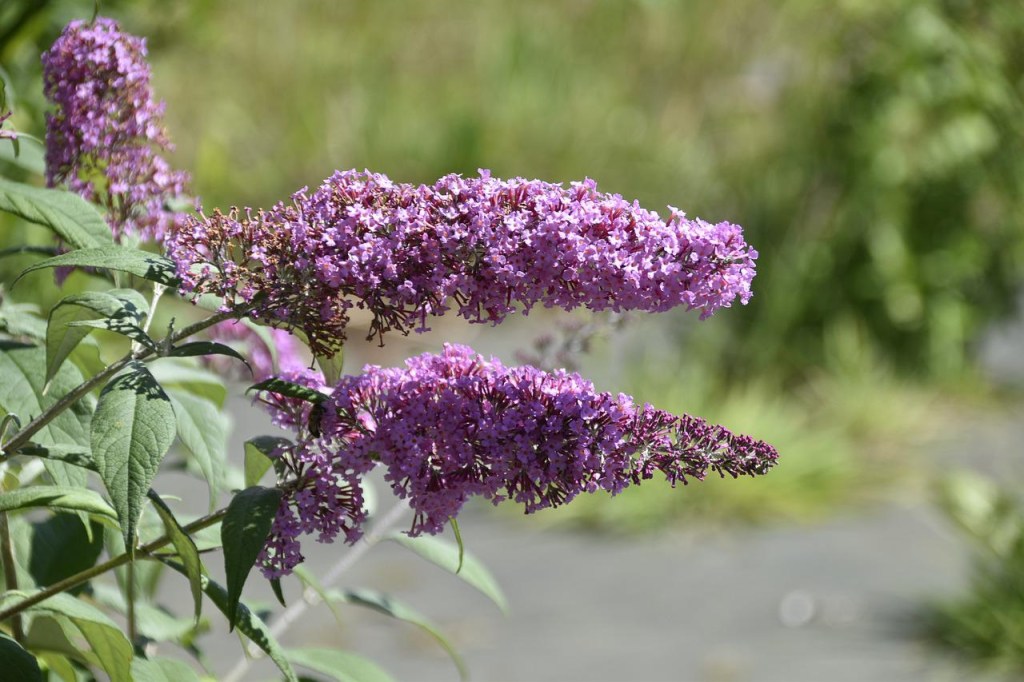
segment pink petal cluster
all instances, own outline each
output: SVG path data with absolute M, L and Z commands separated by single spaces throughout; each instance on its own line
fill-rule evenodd
M 164 104 L 153 100 L 145 40 L 122 32 L 116 21 L 101 17 L 92 22 L 72 21 L 43 57 L 44 93 L 55 109 L 47 115 L 46 151 L 47 181 L 50 186 L 62 185 L 106 209 L 108 221 L 117 239 L 128 234 L 159 241 L 174 225 L 183 223 L 185 215 L 167 206 L 184 195 L 189 179 L 185 172 L 172 170 L 160 153 L 172 148 L 162 123 Z
M 343 533 L 350 543 L 358 539 L 364 515 L 360 479 L 377 466 L 385 467 L 385 479 L 398 497 L 406 499 L 416 514 L 409 534 L 438 533 L 471 496 L 480 496 L 495 503 L 510 499 L 523 505 L 527 513 L 567 503 L 579 494 L 603 490 L 615 494 L 660 472 L 672 484 L 703 479 L 709 470 L 733 476 L 766 474 L 778 456 L 772 446 L 687 415 L 675 416 L 647 405 L 638 406 L 627 396 L 599 392 L 579 375 L 563 371 L 545 372 L 532 367 L 507 367 L 464 346 L 447 345 L 441 354 L 425 354 L 408 360 L 404 368 L 365 367 L 362 375 L 343 377 L 317 411 L 315 428 L 300 430 L 300 444 L 281 460 L 292 476 L 261 561 L 266 576 L 284 575 L 302 560 L 298 537 L 304 533 L 319 532 L 322 541 Z M 303 421 L 293 413 L 285 420 L 293 424 Z
M 748 302 L 757 253 L 743 241 L 741 228 L 727 222 L 711 224 L 672 209 L 668 220 L 615 194 L 600 193 L 591 179 L 565 186 L 534 180 L 493 178 L 485 171 L 472 179 L 449 174 L 430 186 L 396 183 L 378 173 L 347 171 L 336 173 L 311 194 L 304 190 L 269 211 L 244 211 L 191 219 L 168 240 L 169 254 L 177 263 L 184 288 L 194 294 L 214 293 L 236 304 L 258 300 L 257 317 L 303 330 L 317 353 L 329 354 L 343 343 L 352 307 L 372 311 L 371 337 L 390 331 L 426 330 L 427 318 L 453 308 L 469 321 L 497 323 L 517 309 L 527 312 L 535 305 L 570 309 L 663 311 L 678 306 L 701 310 L 703 318 L 738 299 Z

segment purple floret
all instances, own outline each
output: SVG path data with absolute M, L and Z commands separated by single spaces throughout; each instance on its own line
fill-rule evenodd
M 385 176 L 368 172 L 338 171 L 313 193 L 302 191 L 267 212 L 244 211 L 192 219 L 174 233 L 167 246 L 190 293 L 215 293 L 235 305 L 260 297 L 255 315 L 274 324 L 302 329 L 316 352 L 329 355 L 344 342 L 351 307 L 366 309 L 373 314 L 370 336 L 427 329 L 427 318 L 452 309 L 471 322 L 497 323 L 516 310 L 528 311 L 535 305 L 567 309 L 664 311 L 679 306 L 700 310 L 703 318 L 737 300 L 748 302 L 757 253 L 743 241 L 741 228 L 726 222 L 715 224 L 689 219 L 673 208 L 667 220 L 618 195 L 599 192 L 592 180 L 563 185 L 519 178 L 501 181 L 482 171 L 479 177 L 444 176 L 432 186 L 395 183 Z
M 107 220 L 118 239 L 127 234 L 160 241 L 173 226 L 182 224 L 186 214 L 172 210 L 167 204 L 184 196 L 189 179 L 186 172 L 172 170 L 160 153 L 172 148 L 162 122 L 164 103 L 153 100 L 145 40 L 122 32 L 116 21 L 101 17 L 92 22 L 72 21 L 50 49 L 42 55 L 45 95 L 55 108 L 46 118 L 46 175 L 48 186 L 66 185 L 70 190 L 107 209 Z
M 465 346 L 446 345 L 441 355 L 425 354 L 408 360 L 404 368 L 365 367 L 363 375 L 343 377 L 322 406 L 314 433 L 302 425 L 310 416 L 290 398 L 280 402 L 281 422 L 299 426 L 299 445 L 281 460 L 292 473 L 270 540 L 262 555 L 263 570 L 270 578 L 288 573 L 301 559 L 298 536 L 317 531 L 325 541 L 343 533 L 349 543 L 359 539 L 364 516 L 360 478 L 378 465 L 385 468 L 385 478 L 397 496 L 407 500 L 415 515 L 409 534 L 438 533 L 471 496 L 480 496 L 496 504 L 509 499 L 522 505 L 527 513 L 567 503 L 579 494 L 602 490 L 615 494 L 660 472 L 672 484 L 703 479 L 709 470 L 732 476 L 766 474 L 778 457 L 772 446 L 687 415 L 675 416 L 647 405 L 638 406 L 628 396 L 599 392 L 579 375 L 563 371 L 545 372 L 532 367 L 506 367 L 496 359 L 486 359 Z

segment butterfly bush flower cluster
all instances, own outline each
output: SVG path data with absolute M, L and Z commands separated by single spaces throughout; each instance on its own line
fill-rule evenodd
M 535 305 L 567 309 L 664 311 L 677 306 L 701 310 L 703 318 L 736 299 L 747 303 L 757 253 L 744 242 L 740 227 L 726 222 L 711 224 L 671 209 L 668 220 L 615 194 L 600 193 L 592 180 L 563 185 L 519 178 L 502 181 L 481 170 L 479 177 L 445 176 L 431 186 L 396 183 L 378 173 L 347 171 L 336 173 L 313 192 L 302 191 L 268 211 L 245 210 L 190 219 L 169 238 L 168 253 L 176 261 L 185 290 L 194 294 L 213 293 L 236 305 L 256 301 L 254 315 L 276 325 L 302 329 L 316 353 L 330 355 L 344 340 L 352 307 L 372 312 L 371 337 L 390 331 L 426 330 L 428 317 L 452 309 L 471 322 L 498 323 L 517 308 L 527 312 Z
M 404 368 L 365 367 L 362 375 L 343 377 L 317 410 L 317 425 L 280 459 L 292 475 L 260 563 L 268 578 L 286 574 L 302 559 L 298 536 L 317 531 L 323 541 L 342 535 L 351 543 L 359 538 L 364 517 L 360 479 L 379 465 L 394 493 L 407 501 L 416 514 L 409 534 L 439 533 L 470 497 L 479 496 L 497 503 L 508 499 L 522 505 L 527 513 L 567 503 L 579 494 L 603 490 L 615 494 L 660 472 L 671 484 L 703 479 L 709 470 L 734 477 L 763 474 L 774 465 L 778 453 L 768 444 L 687 415 L 675 416 L 647 405 L 638 406 L 627 396 L 600 392 L 577 374 L 564 371 L 545 372 L 530 366 L 507 367 L 495 359 L 486 359 L 465 346 L 446 345 L 441 354 L 425 354 L 408 360 Z M 300 417 L 296 400 L 282 398 L 277 410 L 286 423 L 296 424 L 310 417 L 308 406 Z
M 119 239 L 127 234 L 160 241 L 173 226 L 183 224 L 185 215 L 168 207 L 185 195 L 189 178 L 185 172 L 173 170 L 160 154 L 173 148 L 162 123 L 164 104 L 153 100 L 145 40 L 122 32 L 116 21 L 101 17 L 92 22 L 72 21 L 42 58 L 44 73 L 44 93 L 55 109 L 47 115 L 46 150 L 46 176 L 49 186 L 66 185 L 70 190 L 103 207 L 115 236 Z

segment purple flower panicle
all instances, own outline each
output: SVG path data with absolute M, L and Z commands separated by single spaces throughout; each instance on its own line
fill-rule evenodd
M 122 32 L 116 21 L 98 17 L 94 22 L 72 21 L 42 58 L 44 70 L 44 93 L 55 109 L 47 115 L 46 151 L 47 181 L 50 186 L 62 185 L 106 209 L 108 221 L 117 239 L 127 233 L 159 241 L 172 226 L 182 223 L 185 216 L 166 205 L 185 194 L 189 179 L 187 173 L 172 170 L 160 153 L 173 148 L 162 124 L 164 104 L 153 100 L 145 40 Z
M 446 345 L 441 355 L 426 354 L 407 360 L 405 368 L 365 367 L 363 375 L 343 377 L 322 406 L 297 417 L 294 400 L 289 415 L 281 421 L 300 425 L 299 446 L 281 459 L 293 474 L 261 562 L 265 574 L 271 577 L 287 574 L 301 559 L 298 536 L 314 531 L 331 540 L 342 532 L 350 543 L 359 537 L 363 518 L 360 478 L 379 464 L 396 496 L 407 500 L 415 514 L 409 534 L 438 533 L 472 495 L 498 502 L 510 499 L 523 505 L 527 513 L 567 503 L 580 493 L 602 490 L 615 494 L 660 472 L 672 484 L 703 479 L 709 470 L 732 476 L 766 474 L 778 457 L 772 446 L 687 415 L 675 416 L 647 405 L 638 406 L 627 396 L 599 392 L 577 374 L 561 371 L 547 372 L 531 367 L 507 367 L 495 359 L 487 360 L 465 346 Z M 315 429 L 301 424 L 316 421 Z
M 493 178 L 485 171 L 471 179 L 449 174 L 431 186 L 394 183 L 384 175 L 349 170 L 336 173 L 311 194 L 304 190 L 269 211 L 243 211 L 191 219 L 175 232 L 167 244 L 188 292 L 214 293 L 236 304 L 261 297 L 255 316 L 304 330 L 315 352 L 330 354 L 344 342 L 351 307 L 372 311 L 371 337 L 390 331 L 426 330 L 428 316 L 441 314 L 452 308 L 469 321 L 497 323 L 518 308 L 527 312 L 535 305 L 568 309 L 664 311 L 677 306 L 701 310 L 703 318 L 738 299 L 748 302 L 757 253 L 743 241 L 741 228 L 727 222 L 711 224 L 672 209 L 668 220 L 614 194 L 600 193 L 591 179 L 565 186 L 534 180 Z

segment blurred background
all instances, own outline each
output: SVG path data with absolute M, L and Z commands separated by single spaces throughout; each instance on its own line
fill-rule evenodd
M 513 611 L 510 624 L 415 575 L 397 579 L 428 612 L 442 610 L 478 679 L 880 679 L 963 679 L 964 672 L 1011 678 L 1024 672 L 1024 527 L 1020 496 L 1024 327 L 1024 8 L 1018 0 L 791 0 L 771 4 L 752 0 L 457 0 L 439 1 L 104 1 L 102 11 L 149 40 L 156 93 L 165 100 L 176 165 L 190 171 L 204 208 L 270 205 L 342 168 L 370 168 L 400 181 L 429 183 L 449 172 L 520 176 L 563 182 L 593 177 L 600 187 L 662 212 L 669 204 L 707 220 L 739 223 L 760 253 L 753 300 L 700 323 L 692 312 L 596 320 L 537 313 L 495 330 L 439 319 L 433 334 L 390 340 L 384 350 L 355 339 L 346 349 L 347 372 L 369 362 L 388 364 L 455 339 L 514 362 L 519 351 L 560 365 L 575 364 L 602 389 L 626 391 L 661 408 L 703 416 L 776 444 L 782 464 L 765 479 L 709 482 L 678 491 L 651 484 L 611 500 L 597 496 L 533 518 L 479 511 L 466 540 L 508 585 Z M 69 19 L 90 17 L 93 3 L 67 0 L 6 0 L 0 8 L 0 64 L 14 97 L 16 127 L 43 136 L 39 56 Z M 364 640 L 354 624 L 331 640 L 363 647 L 405 679 L 452 679 L 452 670 L 406 641 Z M 38 175 L 40 151 L 27 142 L 19 160 L 2 150 L 11 173 Z M 47 305 L 58 295 L 42 284 L 14 297 Z M 239 402 L 238 432 L 261 428 Z M 383 561 L 360 577 L 387 581 L 390 563 Z M 639 593 L 641 588 L 668 591 L 682 601 L 666 612 L 663 592 Z M 0 247 L 15 240 L 7 223 L 0 223 Z M 13 271 L 28 262 L 13 257 L 0 266 Z

